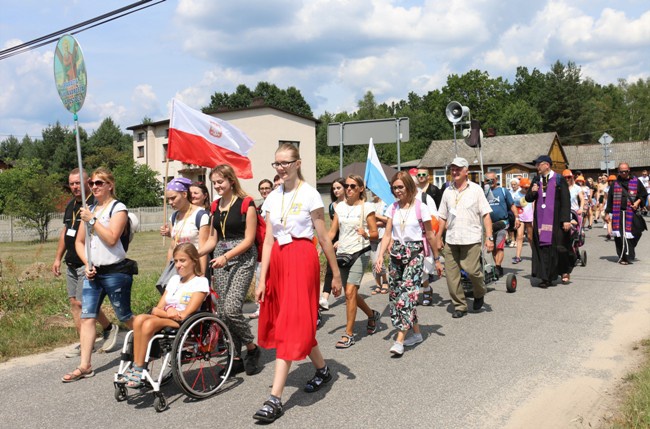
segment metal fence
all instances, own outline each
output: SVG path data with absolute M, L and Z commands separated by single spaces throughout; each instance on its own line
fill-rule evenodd
M 34 228 L 27 228 L 22 225 L 20 218 L 4 215 L 0 215 L 0 242 L 31 241 L 39 240 L 39 234 Z M 163 222 L 163 207 L 142 207 L 140 208 L 129 209 L 129 213 L 133 213 L 139 218 L 139 225 L 137 231 L 158 231 Z M 63 227 L 63 213 L 53 213 L 48 226 L 49 228 L 48 240 L 57 239 L 59 236 Z M 173 211 L 168 207 L 167 215 L 170 216 Z

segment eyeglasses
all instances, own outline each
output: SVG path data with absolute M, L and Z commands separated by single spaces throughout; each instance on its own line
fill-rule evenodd
M 619 170 L 618 172 L 621 174 L 627 174 L 631 171 L 629 170 Z
M 402 190 L 406 187 L 403 185 L 395 185 L 397 186 L 392 186 L 392 189 L 393 191 L 398 190 Z
M 275 162 L 271 163 L 271 166 L 276 169 L 280 167 L 285 168 L 289 167 L 290 166 L 298 160 L 292 160 L 294 161 L 289 161 Z
M 357 184 L 343 184 L 343 186 L 346 190 L 347 189 L 349 188 L 353 190 L 357 188 Z
M 99 180 L 94 181 L 90 180 L 89 179 L 88 184 L 91 187 L 95 186 L 96 187 L 102 187 L 106 182 Z
M 419 173 L 418 172 L 417 177 L 427 177 L 428 175 L 428 173 Z
M 269 191 L 273 188 L 269 187 L 261 187 L 257 190 L 262 191 Z

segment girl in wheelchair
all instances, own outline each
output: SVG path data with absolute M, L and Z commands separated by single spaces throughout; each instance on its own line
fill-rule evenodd
M 123 374 L 122 380 L 129 388 L 138 388 L 143 386 L 142 373 L 144 368 L 147 348 L 149 342 L 154 335 L 164 328 L 179 328 L 182 321 L 200 309 L 203 302 L 209 291 L 209 283 L 202 273 L 199 254 L 195 246 L 190 243 L 181 243 L 173 249 L 173 260 L 178 274 L 171 278 L 157 306 L 153 308 L 151 314 L 143 314 L 136 316 L 133 326 L 133 365 Z

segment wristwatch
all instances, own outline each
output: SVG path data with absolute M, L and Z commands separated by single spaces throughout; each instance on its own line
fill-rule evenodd
M 487 240 L 494 242 L 492 241 L 494 241 L 494 237 L 493 236 L 489 236 L 488 238 L 487 236 Z
M 88 223 L 90 226 L 94 226 L 94 225 L 96 222 L 96 217 L 94 217 L 88 221 Z

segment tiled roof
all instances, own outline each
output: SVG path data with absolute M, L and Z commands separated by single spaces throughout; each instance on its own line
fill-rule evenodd
M 650 140 L 642 141 L 613 143 L 609 146 L 612 152 L 609 155 L 609 161 L 614 160 L 614 168 L 616 168 L 620 162 L 627 162 L 631 168 L 645 168 L 650 167 Z M 600 144 L 586 144 L 575 146 L 565 146 L 564 150 L 567 156 L 569 163 L 569 168 L 573 170 L 600 170 L 600 162 L 605 160 L 603 148 Z
M 549 153 L 556 136 L 555 132 L 548 133 L 502 136 L 483 138 L 482 145 L 483 165 L 530 164 L 539 155 Z M 443 167 L 451 162 L 455 155 L 453 140 L 440 140 L 432 142 L 420 163 L 419 167 L 434 168 Z M 458 156 L 466 158 L 471 165 L 473 160 L 479 158 L 479 149 L 469 147 L 461 136 L 457 138 Z

